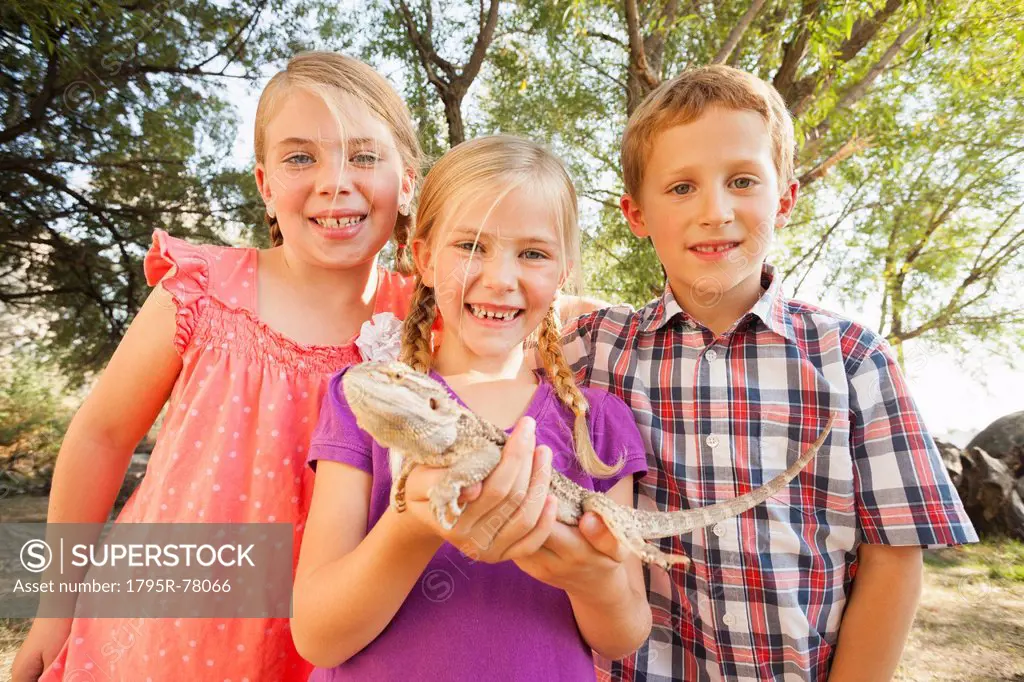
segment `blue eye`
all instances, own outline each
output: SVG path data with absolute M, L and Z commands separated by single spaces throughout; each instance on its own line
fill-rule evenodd
M 285 162 L 290 164 L 301 165 L 308 165 L 315 162 L 315 161 L 311 155 L 304 153 L 297 153 L 286 158 Z
M 733 180 L 733 185 L 738 189 L 748 189 L 754 187 L 757 183 L 755 179 L 747 177 L 741 177 Z
M 454 244 L 455 248 L 473 253 L 479 252 L 483 252 L 483 247 L 477 242 L 465 241 L 467 242 L 459 242 Z
M 692 185 L 686 183 L 682 183 L 671 188 L 671 192 L 679 196 L 682 196 L 691 193 L 693 189 Z
M 524 251 L 521 255 L 528 260 L 538 260 L 547 259 L 550 257 L 545 253 L 535 249 L 529 249 Z
M 377 154 L 370 152 L 359 152 L 352 157 L 352 162 L 358 165 L 367 166 L 374 164 L 381 159 Z

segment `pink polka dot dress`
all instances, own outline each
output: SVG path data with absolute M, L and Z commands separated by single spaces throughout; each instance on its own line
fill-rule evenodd
M 157 230 L 144 267 L 151 286 L 162 280 L 177 305 L 177 327 L 174 344 L 183 361 L 145 477 L 118 517 L 118 522 L 287 522 L 295 526 L 294 567 L 312 490 L 313 476 L 306 464 L 307 448 L 318 417 L 321 399 L 332 374 L 362 359 L 354 341 L 342 346 L 305 346 L 269 328 L 257 315 L 257 250 L 192 245 Z M 307 679 L 312 667 L 295 652 L 287 619 L 88 619 L 75 619 L 69 639 L 41 681 L 122 682 L 277 682 Z M 390 312 L 404 319 L 412 289 L 412 279 L 381 269 L 374 313 Z

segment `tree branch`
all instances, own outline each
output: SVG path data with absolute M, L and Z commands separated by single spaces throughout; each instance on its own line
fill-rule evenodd
M 659 83 L 658 77 L 651 71 L 644 48 L 644 42 L 641 36 L 638 13 L 637 0 L 624 0 L 631 70 L 651 89 L 655 88 Z
M 807 134 L 806 139 L 811 140 L 819 139 L 825 135 L 830 128 L 832 116 L 836 113 L 851 107 L 864 97 L 871 85 L 889 66 L 898 53 L 920 28 L 923 22 L 923 18 L 918 18 L 904 29 L 879 59 L 860 80 L 845 89 L 826 118 Z
M 493 40 L 499 12 L 499 0 L 490 0 L 490 4 L 485 22 L 481 21 L 479 31 L 471 54 L 468 62 L 463 69 L 461 74 L 457 79 L 458 86 L 464 94 L 478 74 L 489 47 Z
M 33 129 L 43 121 L 47 111 L 57 91 L 57 84 L 59 68 L 59 47 L 55 44 L 48 58 L 46 70 L 40 90 L 30 103 L 27 117 L 15 124 L 0 131 L 0 144 L 4 144 Z
M 793 87 L 798 69 L 800 63 L 806 54 L 811 33 L 810 24 L 820 11 L 823 4 L 822 0 L 804 0 L 796 24 L 799 28 L 792 41 L 784 43 L 784 50 L 781 64 L 773 80 L 773 84 L 790 107 L 793 103 Z
M 856 133 L 842 145 L 842 146 L 826 159 L 809 171 L 799 177 L 798 182 L 804 188 L 825 176 L 832 168 L 855 154 L 871 147 L 872 137 L 859 138 Z
M 750 6 L 731 31 L 725 42 L 711 61 L 712 64 L 721 64 L 726 62 L 740 42 L 744 34 L 764 5 L 766 0 L 753 0 Z
M 920 28 L 923 22 L 922 18 L 918 18 L 903 30 L 882 56 L 861 80 L 846 89 L 837 102 L 835 110 L 842 110 L 850 107 L 862 98 L 870 86 L 886 69 L 895 56 Z

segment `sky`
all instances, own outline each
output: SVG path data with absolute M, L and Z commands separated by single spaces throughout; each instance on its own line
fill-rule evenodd
M 937 351 L 924 342 L 914 340 L 905 344 L 905 374 L 916 402 L 932 436 L 964 447 L 972 436 L 999 417 L 1018 411 L 1024 411 L 1024 361 L 1016 371 L 1002 359 L 983 349 L 969 352 L 969 357 L 961 357 L 952 351 Z M 239 122 L 232 161 L 241 167 L 253 161 L 253 127 L 259 91 L 235 81 L 227 84 L 229 92 L 227 99 L 235 104 Z M 825 297 L 815 300 L 802 289 L 800 299 L 840 313 L 873 329 L 878 319 L 878 310 L 852 308 Z M 396 74 L 386 74 L 393 79 Z

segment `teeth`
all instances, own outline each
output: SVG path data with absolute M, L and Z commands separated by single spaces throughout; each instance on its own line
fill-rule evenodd
M 341 219 L 327 218 L 313 218 L 321 226 L 335 229 L 350 226 L 361 222 L 365 216 L 353 216 Z
M 497 312 L 485 309 L 474 304 L 469 304 L 470 310 L 475 317 L 482 319 L 491 319 L 510 320 L 514 318 L 517 312 L 516 310 L 512 310 L 505 312 Z
M 719 252 L 727 250 L 736 246 L 736 243 L 729 243 L 727 244 L 722 244 L 714 246 L 699 246 L 693 247 L 693 250 L 700 252 L 710 253 L 713 252 Z

